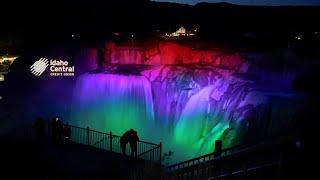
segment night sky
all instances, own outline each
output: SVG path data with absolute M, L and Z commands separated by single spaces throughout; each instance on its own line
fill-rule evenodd
M 155 1 L 168 2 L 175 2 L 180 3 L 195 4 L 201 2 L 211 2 L 215 3 L 220 2 L 226 2 L 235 4 L 248 5 L 270 5 L 274 6 L 285 5 L 315 5 L 319 6 L 320 4 L 320 0 L 157 0 Z

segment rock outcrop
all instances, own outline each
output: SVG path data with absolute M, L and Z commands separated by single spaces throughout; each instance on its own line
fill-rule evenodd
M 140 47 L 126 45 L 126 46 L 117 45 L 110 42 L 105 45 L 103 49 L 104 57 L 103 55 L 104 61 L 102 66 L 113 64 L 113 65 L 130 64 L 160 65 L 193 64 L 206 64 L 214 66 L 220 66 L 226 68 L 235 70 L 239 69 L 244 62 L 244 60 L 239 53 L 227 53 L 217 49 L 208 49 L 204 50 L 195 48 L 190 45 L 186 45 L 180 44 L 176 42 L 163 42 L 159 42 L 138 46 Z

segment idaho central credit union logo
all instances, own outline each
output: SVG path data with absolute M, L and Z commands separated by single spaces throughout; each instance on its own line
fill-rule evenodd
M 31 73 L 37 76 L 40 76 L 45 71 L 49 64 L 47 63 L 49 62 L 48 59 L 44 58 L 41 58 L 33 64 L 30 68 L 31 69 Z
M 58 60 L 49 60 L 46 58 L 41 58 L 35 62 L 30 68 L 31 69 L 31 73 L 35 75 L 36 76 L 40 76 L 47 70 L 45 69 L 49 69 L 50 73 L 50 76 L 74 76 L 74 66 L 69 66 L 69 65 L 68 61 Z M 46 67 L 51 66 L 48 68 Z

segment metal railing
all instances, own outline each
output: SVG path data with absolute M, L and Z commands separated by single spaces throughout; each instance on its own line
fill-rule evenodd
M 106 150 L 112 152 L 118 153 L 122 153 L 122 150 L 120 144 L 120 136 L 112 134 L 112 132 L 108 133 L 96 131 L 89 128 L 89 127 L 85 128 L 69 125 L 69 126 L 71 130 L 71 134 L 70 141 L 81 144 L 92 146 L 96 148 Z M 160 144 L 157 144 L 151 143 L 144 141 L 139 140 L 137 144 L 137 158 L 139 158 L 150 161 L 161 163 L 162 146 L 161 142 Z M 126 149 L 126 154 L 131 154 L 131 149 L 128 143 Z
M 171 165 L 167 167 L 168 171 L 174 171 L 178 169 L 185 168 L 210 161 L 214 159 L 214 158 L 221 157 L 233 154 L 233 153 L 237 152 L 250 148 L 261 145 L 266 146 L 264 145 L 274 144 L 282 142 L 289 141 L 288 136 L 278 136 L 274 137 L 262 138 L 256 141 L 249 143 L 241 144 L 228 148 L 222 149 L 218 156 L 217 154 L 216 156 L 216 152 L 214 152 L 201 156 L 188 160 L 175 164 Z
M 215 152 L 208 154 L 195 158 L 185 161 L 172 165 L 168 166 L 167 169 L 170 173 L 170 171 L 175 171 L 180 169 L 187 168 L 191 166 L 196 166 L 194 165 L 205 163 L 213 160 L 216 156 Z M 246 146 L 242 145 L 239 145 L 224 149 L 221 151 L 221 155 L 219 155 L 219 157 L 229 155 L 236 151 L 237 151 L 244 148 Z
M 255 144 L 245 145 L 245 144 L 236 146 L 222 150 L 220 155 L 218 156 L 212 153 L 182 162 L 172 165 L 167 167 L 167 174 L 165 175 L 165 179 L 189 179 L 202 178 L 206 179 L 210 177 L 210 179 L 215 179 L 226 175 L 228 176 L 240 173 L 245 174 L 251 171 L 264 168 L 266 167 L 279 168 L 281 165 L 282 147 L 283 149 L 284 144 L 290 142 L 290 139 L 282 138 L 284 139 L 272 140 L 268 140 Z

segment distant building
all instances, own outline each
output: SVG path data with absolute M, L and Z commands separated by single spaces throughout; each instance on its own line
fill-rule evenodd
M 175 39 L 181 37 L 188 37 L 195 36 L 197 31 L 197 29 L 196 29 L 192 31 L 187 31 L 187 29 L 183 27 L 180 27 L 177 31 L 173 32 L 166 32 L 163 36 L 162 34 L 162 38 L 167 39 Z

